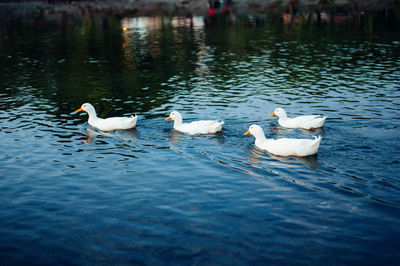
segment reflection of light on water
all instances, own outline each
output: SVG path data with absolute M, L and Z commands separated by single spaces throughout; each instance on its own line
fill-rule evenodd
M 195 72 L 196 73 L 198 77 L 203 77 L 202 82 L 207 82 L 206 76 L 210 74 L 209 68 L 207 64 L 206 63 L 207 59 L 211 57 L 210 49 L 209 48 L 204 42 L 205 41 L 198 40 L 199 44 L 199 50 L 197 54 L 196 55 L 198 61 L 196 65 Z
M 207 83 L 206 77 L 210 72 L 207 64 L 212 58 L 210 48 L 206 44 L 201 34 L 204 27 L 204 21 L 202 17 L 183 18 L 183 17 L 164 18 L 156 17 L 140 17 L 138 18 L 126 18 L 121 21 L 121 26 L 123 30 L 122 34 L 124 40 L 122 45 L 125 55 L 126 61 L 131 61 L 134 56 L 132 53 L 136 43 L 141 41 L 145 44 L 148 54 L 154 57 L 161 53 L 161 49 L 160 34 L 155 31 L 160 31 L 164 26 L 168 26 L 172 27 L 173 36 L 175 39 L 179 39 L 181 35 L 178 30 L 180 28 L 196 29 L 192 35 L 199 47 L 199 51 L 195 54 L 197 59 L 195 72 L 198 77 L 201 77 L 203 83 Z
M 204 26 L 204 20 L 200 17 L 185 18 L 181 17 L 173 17 L 170 22 L 173 27 L 188 27 L 203 28 Z
M 333 20 L 335 24 L 339 24 L 338 25 L 347 23 L 351 18 L 351 16 L 347 14 L 332 14 L 332 15 L 325 12 L 321 12 L 319 19 L 316 13 L 310 14 L 305 15 L 310 18 L 314 21 L 318 21 L 319 20 L 326 23 L 331 21 Z M 283 21 L 285 25 L 291 25 L 292 23 L 299 24 L 300 24 L 303 19 L 304 21 L 304 16 L 293 15 L 289 13 L 283 13 L 282 16 Z
M 136 18 L 125 18 L 121 20 L 121 26 L 124 32 L 132 32 L 139 33 L 141 37 L 145 37 L 149 32 L 160 29 L 163 26 L 168 24 L 175 28 L 181 27 L 194 28 L 204 28 L 204 20 L 200 17 L 185 18 L 179 17 L 174 17 L 170 19 L 166 18 L 156 17 L 138 17 Z
M 161 35 L 160 31 L 166 26 L 171 26 L 174 38 L 180 38 L 180 34 L 177 28 L 186 28 L 191 29 L 195 28 L 200 30 L 204 28 L 204 20 L 200 17 L 185 18 L 179 17 L 168 18 L 154 17 L 137 17 L 135 18 L 126 18 L 121 20 L 121 25 L 123 41 L 122 46 L 125 56 L 125 61 L 129 63 L 133 61 L 135 51 L 137 51 L 138 45 L 146 47 L 148 54 L 154 57 L 161 53 L 161 40 L 160 42 Z M 201 45 L 205 46 L 200 35 L 200 31 L 193 31 L 193 35 L 197 42 Z
M 146 18 L 140 17 L 142 18 L 126 18 L 122 20 L 121 21 L 121 27 L 127 30 L 122 30 L 125 32 L 131 33 L 132 32 L 138 33 L 141 37 L 145 37 L 147 34 L 149 25 L 151 25 L 152 24 L 147 21 L 148 20 L 152 18 Z
M 134 57 L 132 48 L 134 48 L 134 43 L 138 41 L 144 42 L 146 45 L 147 43 L 146 39 L 150 30 L 149 25 L 153 25 L 152 21 L 157 18 L 145 18 L 126 18 L 121 21 L 122 33 L 123 41 L 122 46 L 125 56 L 125 62 L 132 62 Z

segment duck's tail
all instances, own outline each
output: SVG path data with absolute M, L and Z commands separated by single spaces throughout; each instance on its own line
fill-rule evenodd
M 314 136 L 314 143 L 311 145 L 313 146 L 317 145 L 315 146 L 318 147 L 322 138 L 320 134 L 317 138 L 317 136 Z
M 214 127 L 216 132 L 221 131 L 222 131 L 222 126 L 224 123 L 224 121 L 220 121 L 222 122 L 217 122 L 215 123 L 215 127 Z
M 131 115 L 130 118 L 131 120 L 129 124 L 130 124 L 129 127 L 131 128 L 135 127 L 138 119 L 138 117 L 135 113 L 135 116 Z
M 320 123 L 319 124 L 321 128 L 325 122 L 327 118 L 327 116 L 323 116 L 320 120 Z

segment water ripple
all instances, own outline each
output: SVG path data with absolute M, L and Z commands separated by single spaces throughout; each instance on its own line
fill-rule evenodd
M 399 228 L 399 163 L 400 109 L 398 35 L 382 34 L 372 37 L 356 35 L 345 38 L 333 29 L 329 34 L 320 29 L 301 34 L 284 28 L 278 32 L 269 24 L 259 27 L 205 27 L 196 19 L 137 18 L 120 21 L 102 19 L 101 27 L 95 22 L 72 25 L 62 30 L 49 28 L 37 36 L 32 32 L 5 34 L 0 43 L 6 54 L 0 56 L 3 71 L 0 75 L 0 190 L 4 200 L 0 201 L 2 249 L 8 261 L 27 263 L 22 258 L 42 264 L 72 263 L 165 264 L 165 262 L 185 264 L 290 264 L 331 261 L 341 264 L 366 262 L 377 264 L 385 257 L 396 257 Z M 311 138 L 314 134 L 323 136 L 318 155 L 304 158 L 275 156 L 254 147 L 254 137 L 242 135 L 253 122 L 262 126 L 268 138 Z M 83 102 L 91 102 L 101 117 L 139 114 L 136 129 L 101 132 L 88 125 L 86 115 L 72 114 Z M 216 119 L 225 121 L 223 132 L 215 135 L 191 136 L 173 130 L 172 122 L 164 120 L 172 110 L 181 111 L 185 120 Z M 309 114 L 327 115 L 328 119 L 323 129 L 312 131 L 282 128 L 268 115 L 278 106 L 285 108 L 290 116 Z

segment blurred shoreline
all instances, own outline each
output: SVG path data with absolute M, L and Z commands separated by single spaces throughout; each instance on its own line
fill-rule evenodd
M 227 20 L 231 22 L 240 19 L 245 20 L 249 23 L 254 24 L 269 20 L 282 20 L 284 24 L 300 23 L 304 22 L 342 24 L 359 24 L 365 22 L 370 24 L 383 23 L 397 27 L 400 25 L 400 2 L 395 0 L 370 1 L 360 0 L 338 0 L 334 1 L 324 0 L 307 1 L 303 0 L 273 0 L 259 1 L 249 0 L 233 1 L 232 7 L 227 11 L 223 1 L 219 1 L 221 6 L 210 11 L 210 4 L 214 1 L 178 0 L 165 0 L 161 1 L 151 0 L 118 0 L 114 1 L 106 0 L 89 1 L 53 0 L 46 1 L 10 1 L 0 3 L 0 16 L 2 28 L 17 24 L 34 24 L 40 21 L 60 23 L 60 20 L 77 19 L 93 15 L 107 16 L 112 15 L 117 17 L 154 16 L 183 16 L 187 17 L 202 16 L 210 22 L 217 20 Z

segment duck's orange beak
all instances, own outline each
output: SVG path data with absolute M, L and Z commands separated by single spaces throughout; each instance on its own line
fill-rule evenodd
M 78 109 L 74 112 L 80 112 L 84 110 L 81 108 Z
M 276 114 L 274 112 L 269 115 L 270 116 L 276 116 Z
M 246 135 L 250 134 L 250 131 L 248 130 L 242 135 Z
M 171 118 L 171 116 L 170 116 L 165 119 L 166 120 L 170 120 Z

